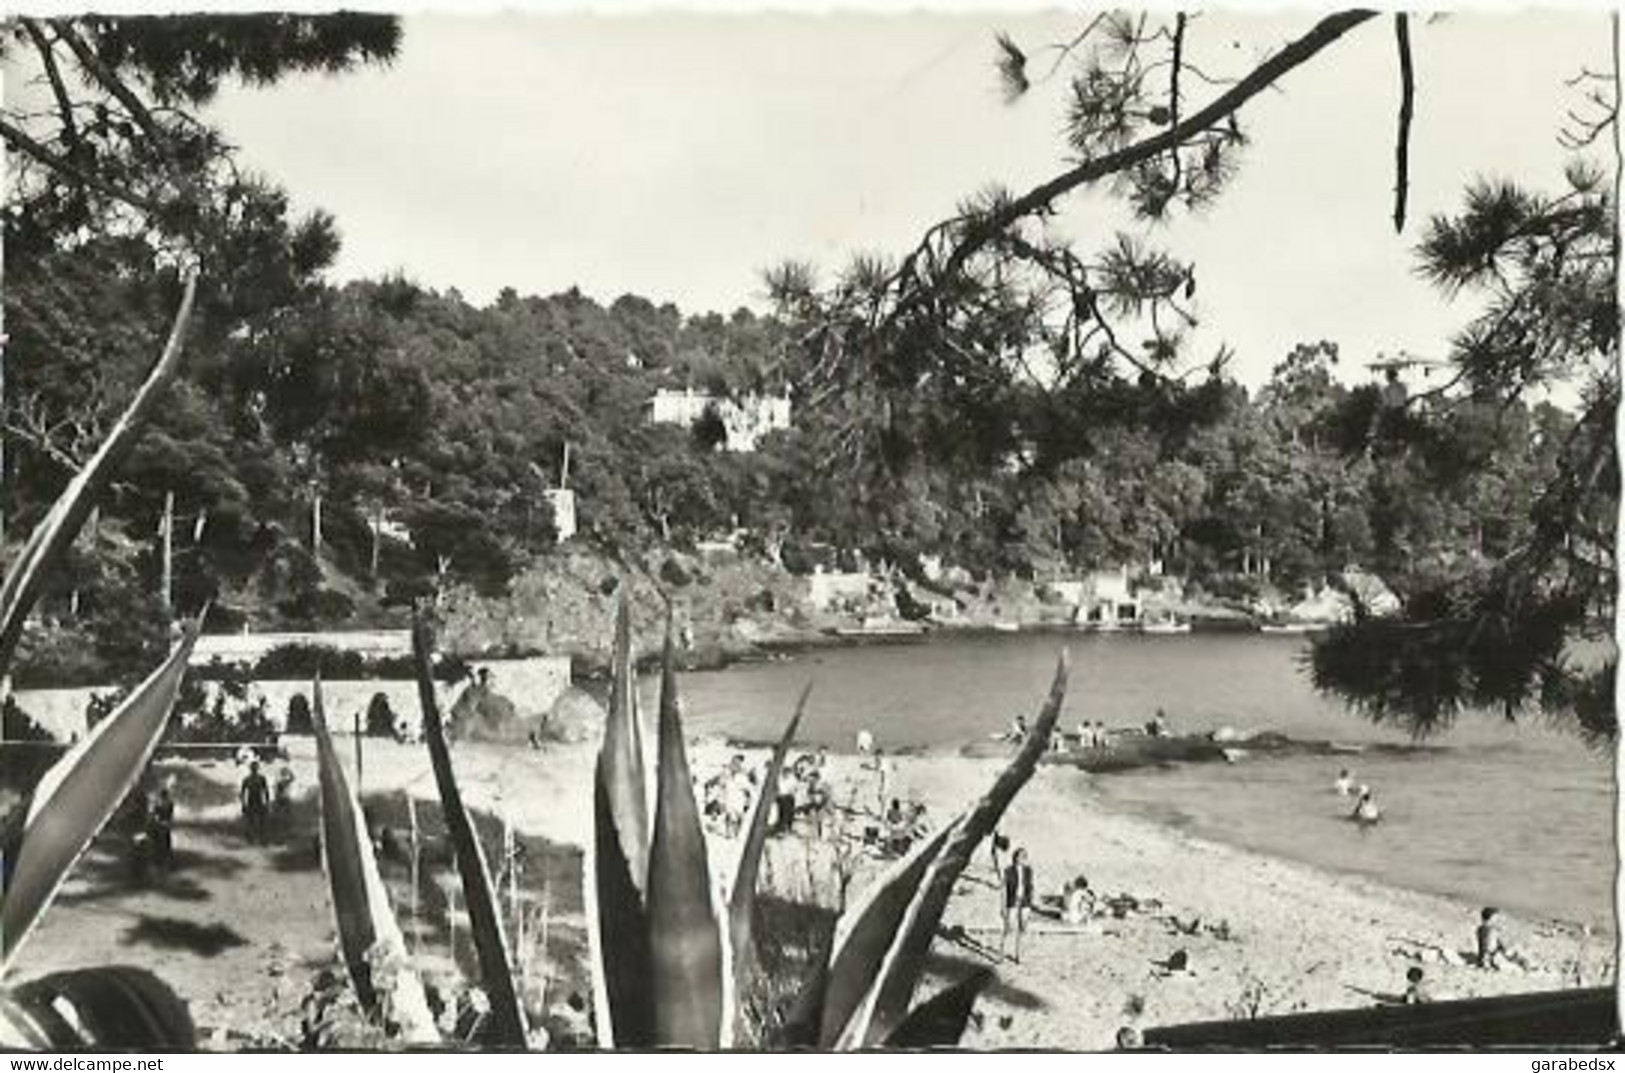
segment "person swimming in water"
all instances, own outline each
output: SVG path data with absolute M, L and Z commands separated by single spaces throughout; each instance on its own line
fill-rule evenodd
M 1381 818 L 1381 812 L 1374 799 L 1373 792 L 1367 787 L 1361 787 L 1359 800 L 1351 816 L 1352 819 L 1363 827 L 1378 823 Z
M 1339 773 L 1334 783 L 1334 789 L 1337 794 L 1344 797 L 1350 796 L 1354 789 L 1353 777 L 1349 769 L 1343 768 Z

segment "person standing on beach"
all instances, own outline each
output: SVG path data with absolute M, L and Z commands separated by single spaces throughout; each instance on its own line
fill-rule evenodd
M 797 810 L 797 799 L 801 791 L 802 781 L 796 771 L 781 769 L 776 790 L 775 815 L 777 822 L 775 830 L 778 835 L 787 835 L 793 833 L 794 821 Z
M 147 832 L 152 864 L 162 870 L 169 870 L 173 864 L 173 829 L 175 804 L 170 785 L 166 782 L 157 788 L 147 816 Z
M 249 765 L 249 771 L 242 781 L 240 792 L 240 802 L 248 836 L 251 842 L 261 843 L 266 842 L 270 800 L 270 788 L 260 769 L 259 760 L 252 760 Z
M 273 788 L 273 813 L 279 827 L 284 828 L 291 822 L 293 807 L 293 788 L 296 778 L 290 765 L 286 759 L 279 763 Z
M 1019 965 L 1021 958 L 1021 941 L 1025 931 L 1027 916 L 1033 905 L 1034 880 L 1032 867 L 1027 863 L 1027 854 L 1024 847 L 1019 847 L 1014 852 L 1011 865 L 1005 870 L 1003 880 L 1003 909 L 1000 945 L 1000 957 L 1004 956 L 1007 941 L 1014 935 L 1013 961 Z
M 1478 967 L 1489 969 L 1501 969 L 1503 961 L 1525 969 L 1530 968 L 1527 960 L 1507 947 L 1498 924 L 1499 910 L 1494 907 L 1485 907 L 1481 912 L 1481 919 L 1476 931 L 1476 950 Z

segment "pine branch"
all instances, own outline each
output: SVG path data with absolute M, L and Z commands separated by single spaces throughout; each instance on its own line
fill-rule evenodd
M 110 197 L 147 212 L 154 213 L 159 211 L 159 203 L 126 187 L 108 181 L 79 167 L 65 157 L 55 153 L 4 118 L 0 118 L 0 140 L 50 170 L 65 178 L 98 191 Z
M 59 40 L 73 52 L 81 68 L 97 83 L 124 106 L 134 121 L 167 159 L 166 140 L 156 121 L 145 104 L 95 53 L 93 49 L 80 37 L 69 20 L 53 20 L 52 25 Z
M 80 146 L 80 136 L 74 116 L 74 107 L 55 58 L 53 45 L 35 20 L 28 18 L 21 18 L 20 23 L 38 53 L 57 105 L 62 124 L 63 138 L 71 152 Z
M 1409 147 L 1415 88 L 1408 20 L 1408 14 L 1401 12 L 1395 15 L 1395 27 L 1401 86 L 1401 99 L 1396 140 L 1396 181 L 1393 219 L 1396 232 L 1403 232 L 1406 217 L 1409 182 Z
M 1181 123 L 1117 151 L 1086 161 L 1003 205 L 973 223 L 945 260 L 941 278 L 957 276 L 969 259 L 997 235 L 1021 219 L 1047 211 L 1054 201 L 1079 187 L 1118 173 L 1179 145 L 1191 137 L 1213 127 L 1292 70 L 1303 65 L 1350 30 L 1376 16 L 1377 12 L 1367 9 L 1355 9 L 1329 15 L 1301 37 L 1294 40 L 1242 78 L 1236 85 Z
M 1172 56 L 1170 74 L 1169 101 L 1169 125 L 1176 128 L 1179 124 L 1180 108 L 1180 82 L 1187 17 L 1183 11 L 1176 14 L 1176 21 L 1172 41 Z M 1182 176 L 1182 160 L 1177 148 L 1173 154 L 1173 182 L 1170 189 L 1177 192 Z

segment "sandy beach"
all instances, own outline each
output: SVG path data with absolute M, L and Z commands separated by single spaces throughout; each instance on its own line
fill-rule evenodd
M 1139 907 L 1074 929 L 1036 915 L 1019 963 L 1000 963 L 997 981 L 979 1001 L 967 1047 L 1110 1048 L 1119 1028 L 1362 1006 L 1403 990 L 1406 968 L 1420 964 L 1437 999 L 1607 983 L 1613 976 L 1613 939 L 1571 926 L 1502 914 L 1508 942 L 1533 968 L 1493 971 L 1467 966 L 1457 953 L 1471 947 L 1478 906 L 1392 888 L 1195 839 L 1091 802 L 1087 774 L 1047 767 L 1021 793 L 1002 826 L 1013 845 L 1028 848 L 1041 903 L 1080 873 L 1104 896 L 1129 895 Z M 332 916 L 314 842 L 313 753 L 309 739 L 287 739 L 301 803 L 281 846 L 245 844 L 235 821 L 233 767 L 195 763 L 180 787 L 176 845 L 181 867 L 159 884 L 130 884 L 111 835 L 86 856 L 16 966 L 22 978 L 68 966 L 118 961 L 151 966 L 191 1002 L 195 1019 L 222 1046 L 248 1039 L 297 1038 L 299 1000 L 316 971 L 334 965 Z M 579 854 L 591 827 L 590 782 L 596 744 L 529 749 L 470 743 L 453 753 L 466 800 L 491 817 L 506 815 L 527 840 L 526 897 L 548 901 L 549 938 L 531 973 L 556 997 L 586 986 Z M 983 854 L 948 910 L 935 968 L 947 976 L 988 959 L 999 942 L 999 907 L 990 858 Z M 943 822 L 990 783 L 998 763 L 945 756 L 899 757 L 895 792 L 924 804 L 929 821 Z M 362 785 L 375 826 L 401 824 L 400 792 L 432 804 L 436 794 L 424 748 L 367 740 Z M 473 958 L 430 878 L 420 889 L 418 913 L 411 915 L 402 864 L 385 861 L 396 906 L 429 974 L 446 971 L 449 956 L 471 971 Z M 831 758 L 836 801 L 870 809 L 879 805 L 876 777 L 850 756 Z M 789 875 L 809 857 L 808 842 L 794 835 L 771 843 L 767 874 Z M 690 760 L 699 778 L 719 769 L 734 749 L 720 740 L 694 741 Z M 736 843 L 718 838 L 712 858 L 719 877 L 728 873 Z M 1183 949 L 1188 971 L 1170 972 L 1158 965 Z M 858 870 L 857 886 L 884 864 L 877 858 Z

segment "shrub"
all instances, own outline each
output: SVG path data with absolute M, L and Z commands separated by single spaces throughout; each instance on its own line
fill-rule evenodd
M 379 691 L 373 695 L 368 704 L 365 717 L 365 732 L 368 736 L 383 737 L 393 737 L 395 732 L 396 716 L 385 693 Z
M 660 577 L 665 583 L 677 588 L 681 588 L 690 585 L 694 580 L 690 571 L 674 557 L 667 557 L 660 566 Z
M 303 693 L 295 693 L 290 697 L 284 723 L 284 732 L 288 734 L 309 736 L 314 733 L 314 727 L 310 702 Z

